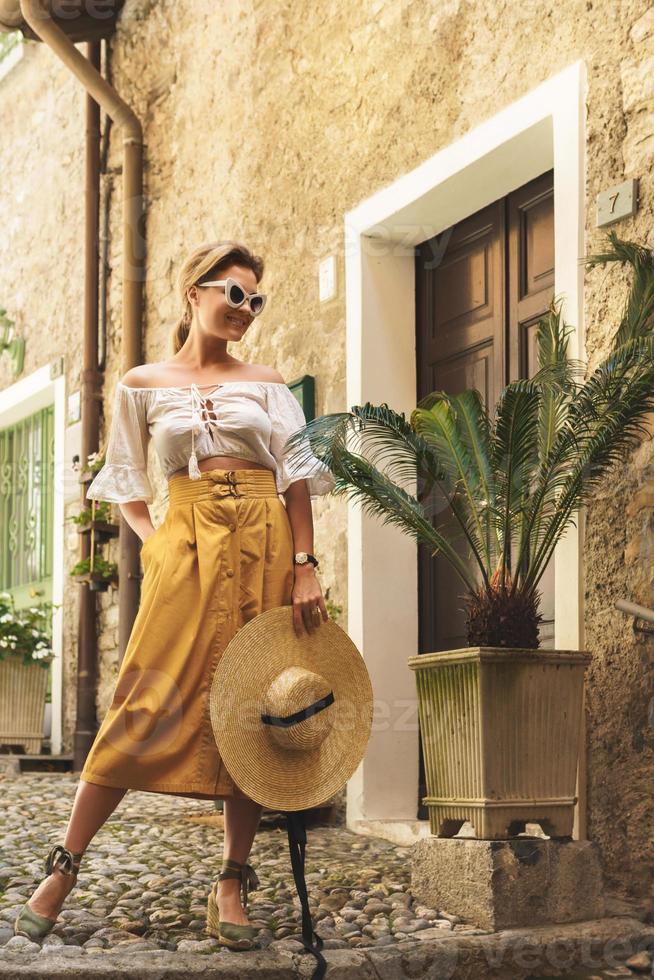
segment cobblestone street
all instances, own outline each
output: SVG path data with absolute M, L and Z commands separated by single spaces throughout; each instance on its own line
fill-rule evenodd
M 207 895 L 221 867 L 223 841 L 222 815 L 210 801 L 198 801 L 130 790 L 95 837 L 83 858 L 78 880 L 62 910 L 58 924 L 44 941 L 42 953 L 65 945 L 67 955 L 84 955 L 112 949 L 131 951 L 175 950 L 198 953 L 218 951 L 227 958 L 235 956 L 205 934 Z M 416 932 L 475 932 L 452 917 L 415 904 L 409 892 L 408 850 L 379 839 L 361 836 L 343 828 L 324 826 L 307 830 L 306 877 L 314 923 L 327 949 L 409 943 Z M 62 840 L 78 780 L 70 774 L 28 774 L 2 780 L 10 803 L 2 830 L 4 858 L 0 881 L 3 890 L 0 941 L 8 949 L 41 950 L 25 937 L 14 937 L 11 930 L 15 915 L 43 875 L 43 862 L 50 845 Z M 297 950 L 302 947 L 290 937 L 301 930 L 301 911 L 294 884 L 285 825 L 277 813 L 264 811 L 249 859 L 262 883 L 250 896 L 249 921 L 264 928 L 258 937 L 258 946 Z
M 236 954 L 205 935 L 207 896 L 222 861 L 222 816 L 211 803 L 130 790 L 90 845 L 84 857 L 77 884 L 66 901 L 56 926 L 40 945 L 13 934 L 14 917 L 43 875 L 43 860 L 51 844 L 62 841 L 77 782 L 73 774 L 28 774 L 1 777 L 2 796 L 6 804 L 1 830 L 2 862 L 0 869 L 0 977 L 27 976 L 154 975 L 191 976 L 196 970 L 206 976 L 310 976 L 316 962 L 293 936 L 301 932 L 301 913 L 292 875 L 286 829 L 278 813 L 264 812 L 249 860 L 261 880 L 260 888 L 251 893 L 248 911 L 251 923 L 261 926 L 257 951 Z M 485 950 L 479 939 L 495 942 L 499 936 L 471 927 L 450 914 L 418 904 L 410 892 L 410 848 L 396 846 L 384 840 L 356 834 L 342 827 L 325 825 L 307 828 L 306 877 L 314 926 L 323 939 L 326 960 L 344 976 L 481 976 L 469 952 Z M 598 920 L 598 924 L 626 922 L 625 941 L 635 943 L 639 925 L 633 919 Z M 574 947 L 574 928 L 559 926 L 557 942 L 567 934 Z M 606 935 L 598 925 L 597 942 L 606 942 Z M 530 932 L 547 940 L 547 929 Z M 463 959 L 473 972 L 461 972 Z M 438 960 L 439 973 L 428 971 Z M 511 930 L 516 938 L 526 930 Z

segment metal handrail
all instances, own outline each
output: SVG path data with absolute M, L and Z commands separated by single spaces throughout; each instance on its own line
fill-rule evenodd
M 654 623 L 654 610 L 632 602 L 623 599 L 619 599 L 615 603 L 616 608 L 634 618 L 633 628 L 635 632 L 650 634 L 654 634 L 654 630 L 647 627 L 638 625 L 638 620 L 648 623 Z

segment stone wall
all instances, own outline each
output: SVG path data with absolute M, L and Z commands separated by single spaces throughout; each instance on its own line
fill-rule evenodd
M 613 607 L 620 597 L 654 608 L 654 583 L 652 557 L 654 521 L 654 468 L 652 442 L 648 437 L 630 457 L 629 466 L 619 466 L 602 484 L 586 514 L 585 558 L 585 646 L 594 656 L 587 674 L 588 736 L 588 837 L 600 844 L 607 880 L 618 891 L 639 896 L 654 917 L 654 676 L 654 639 L 633 632 L 633 621 Z M 589 73 L 587 164 L 587 253 L 602 250 L 604 232 L 595 228 L 594 202 L 597 192 L 628 177 L 640 178 L 640 210 L 634 219 L 616 225 L 618 235 L 652 246 L 652 154 L 654 150 L 654 88 L 652 70 L 654 63 L 654 8 L 644 5 L 621 4 L 620 27 L 602 57 L 596 48 L 588 61 Z M 587 355 L 592 365 L 607 352 L 609 341 L 621 318 L 630 281 L 628 270 L 599 268 L 585 274 L 586 333 Z M 610 40 L 610 19 L 598 24 L 598 38 Z
M 616 228 L 621 235 L 643 241 L 650 232 L 652 212 L 654 13 L 646 0 L 625 0 L 618 6 L 593 0 L 491 2 L 383 0 L 294 5 L 273 2 L 216 6 L 211 0 L 128 0 L 112 48 L 113 83 L 142 120 L 146 142 L 147 264 L 144 361 L 171 356 L 170 334 L 181 307 L 173 288 L 179 264 L 195 243 L 214 238 L 240 238 L 267 260 L 264 285 L 272 298 L 265 315 L 230 352 L 241 359 L 276 366 L 288 382 L 307 372 L 316 376 L 317 414 L 345 410 L 344 212 L 453 141 L 576 59 L 584 59 L 588 74 L 586 173 L 587 252 L 594 251 L 604 238 L 595 228 L 595 196 L 603 188 L 632 176 L 640 177 L 641 205 L 637 216 Z M 647 492 L 651 451 L 647 442 L 617 479 L 608 480 L 588 513 L 586 545 L 587 646 L 594 658 L 589 674 L 589 835 L 600 842 L 608 878 L 643 896 L 652 894 L 654 871 L 652 669 L 645 661 L 654 641 L 633 636 L 629 623 L 611 607 L 618 595 L 653 604 L 650 561 L 652 502 Z M 32 44 L 26 58 L 0 84 L 2 192 L 0 196 L 0 299 L 28 337 L 25 374 L 65 351 L 69 392 L 79 387 L 82 287 L 84 94 L 49 50 Z M 114 126 L 105 185 L 111 193 L 107 396 L 120 375 L 121 283 L 121 141 Z M 321 557 L 323 586 L 343 608 L 340 624 L 347 627 L 345 502 L 324 498 L 315 503 L 315 551 Z M 624 299 L 626 280 L 617 270 L 585 272 L 585 322 L 589 355 L 593 361 L 605 351 Z M 97 707 L 104 710 L 113 679 L 114 601 L 102 597 L 102 678 Z M 316 262 L 329 253 L 337 254 L 339 291 L 336 301 L 319 305 Z M 68 662 L 74 662 L 75 589 L 67 600 Z M 66 727 L 69 746 L 73 706 L 67 702 Z M 67 675 L 67 698 L 73 698 L 73 669 Z

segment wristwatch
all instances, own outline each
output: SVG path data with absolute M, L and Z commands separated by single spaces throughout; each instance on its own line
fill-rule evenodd
M 314 566 L 314 567 L 318 567 L 319 563 L 315 556 L 306 552 L 297 552 L 294 556 L 294 564 L 303 565 L 310 561 Z

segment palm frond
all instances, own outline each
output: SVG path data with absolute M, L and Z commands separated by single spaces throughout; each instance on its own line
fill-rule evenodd
M 541 400 L 539 416 L 539 453 L 541 460 L 546 459 L 554 443 L 556 435 L 565 419 L 567 406 L 577 391 L 577 377 L 585 372 L 585 366 L 580 362 L 574 362 L 568 357 L 569 337 L 573 328 L 563 322 L 560 304 L 553 300 L 547 313 L 538 321 L 536 341 L 538 354 L 539 370 L 530 380 L 541 388 Z
M 548 530 L 536 553 L 527 579 L 534 584 L 551 556 L 554 547 L 568 524 L 571 513 L 590 501 L 598 486 L 614 465 L 624 462 L 628 455 L 649 432 L 644 420 L 654 409 L 654 338 L 637 338 L 619 348 L 596 369 L 578 394 L 577 400 L 570 406 L 569 416 L 557 449 L 558 461 L 565 460 L 567 465 L 558 468 L 549 481 L 549 492 L 556 488 Z
M 629 265 L 632 270 L 632 283 L 621 320 L 613 342 L 616 348 L 631 340 L 651 334 L 654 329 L 654 254 L 651 249 L 636 243 L 620 239 L 613 229 L 607 235 L 612 247 L 606 251 L 588 256 L 584 261 L 591 268 L 611 262 L 616 262 Z
M 343 471 L 348 476 L 352 499 L 359 501 L 365 513 L 372 517 L 379 517 L 384 524 L 393 524 L 410 533 L 420 543 L 427 544 L 432 550 L 432 556 L 440 553 L 447 558 L 467 588 L 474 588 L 476 584 L 475 576 L 452 542 L 450 535 L 445 535 L 435 528 L 417 500 L 369 464 L 367 460 L 354 454 L 346 453 L 341 460 Z
M 475 407 L 475 397 L 470 391 L 461 396 L 450 396 L 444 392 L 433 392 L 411 415 L 412 426 L 434 453 L 446 475 L 451 504 L 461 525 L 465 524 L 467 539 L 486 580 L 491 573 L 491 545 L 488 532 L 490 448 L 489 427 L 484 442 L 484 432 Z
M 498 565 L 501 572 L 501 585 L 505 588 L 507 575 L 512 576 L 511 557 L 512 529 L 519 529 L 524 519 L 525 499 L 538 458 L 537 451 L 538 444 L 540 393 L 538 385 L 528 380 L 520 380 L 507 385 L 503 390 L 497 405 L 493 434 L 491 455 L 493 471 L 495 475 L 497 508 L 501 515 L 499 530 L 502 536 L 501 549 Z
M 424 443 L 414 432 L 404 414 L 395 412 L 386 403 L 376 406 L 367 401 L 363 406 L 352 406 L 351 411 L 324 415 L 310 421 L 291 435 L 284 446 L 289 452 L 289 462 L 303 466 L 311 462 L 313 456 L 322 461 L 336 476 L 338 459 L 347 449 L 348 439 L 358 439 L 362 449 L 368 451 L 373 462 L 381 465 L 388 459 L 388 474 L 399 481 L 427 481 L 430 485 L 441 482 L 444 478 L 437 461 Z
M 420 507 L 421 521 L 417 525 L 414 516 L 403 507 L 398 510 L 397 521 L 409 533 L 420 531 L 424 543 L 432 545 L 447 555 L 467 582 L 475 582 L 474 577 L 443 534 L 433 527 L 418 500 L 392 480 L 427 481 L 429 486 L 437 486 L 446 497 L 466 541 L 474 553 L 476 548 L 467 516 L 457 500 L 449 497 L 449 481 L 439 459 L 421 436 L 413 430 L 403 413 L 396 413 L 385 403 L 377 407 L 368 402 L 363 406 L 353 406 L 350 413 L 335 413 L 312 420 L 293 434 L 286 442 L 290 461 L 299 464 L 309 463 L 313 454 L 329 467 L 335 478 L 335 492 L 366 500 L 373 509 L 380 506 L 380 513 L 387 513 L 387 520 L 393 521 L 393 507 L 388 497 L 394 491 L 400 494 L 399 500 L 406 504 L 407 500 Z M 348 439 L 359 443 L 367 455 L 352 452 L 347 446 Z M 375 464 L 389 462 L 384 474 Z
M 563 322 L 560 302 L 553 298 L 547 313 L 539 319 L 536 337 L 539 369 L 531 379 L 540 392 L 538 447 L 538 469 L 533 479 L 534 488 L 538 485 L 539 477 L 549 465 L 549 458 L 560 432 L 566 421 L 568 408 L 575 397 L 579 386 L 578 381 L 585 373 L 585 365 L 581 362 L 568 358 L 569 338 L 573 328 Z M 535 507 L 533 494 L 528 500 L 517 531 L 514 589 L 521 583 L 535 551 L 544 533 L 543 522 L 548 515 L 547 502 Z
M 455 406 L 460 437 L 466 449 L 469 458 L 474 461 L 476 474 L 478 497 L 477 502 L 487 541 L 489 575 L 500 548 L 500 540 L 497 531 L 497 521 L 493 519 L 497 514 L 495 481 L 491 461 L 492 426 L 481 393 L 475 389 L 470 389 L 454 396 L 453 402 Z

